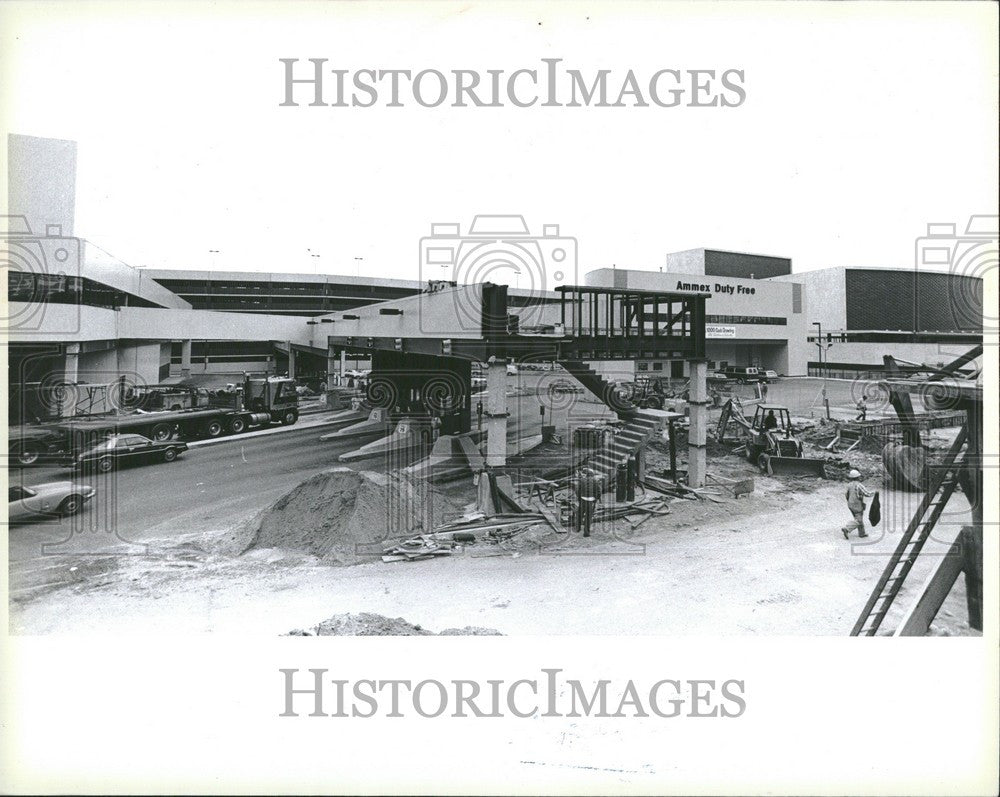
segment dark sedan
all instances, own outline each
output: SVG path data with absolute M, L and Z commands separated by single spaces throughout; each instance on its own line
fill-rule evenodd
M 180 441 L 170 441 L 158 442 L 137 434 L 120 434 L 111 436 L 82 453 L 76 456 L 72 466 L 82 469 L 94 469 L 100 472 L 107 472 L 121 465 L 155 462 L 173 462 L 181 452 L 188 450 L 187 444 Z
M 39 427 L 23 426 L 9 429 L 8 434 L 9 457 L 12 462 L 19 466 L 28 466 L 50 462 L 57 462 L 66 449 L 66 436 L 57 430 Z

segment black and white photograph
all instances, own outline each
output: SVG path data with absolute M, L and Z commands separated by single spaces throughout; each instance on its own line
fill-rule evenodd
M 0 3 L 3 318 L 7 429 L 1 778 L 3 793 L 990 794 L 997 791 L 997 665 L 998 37 L 996 4 L 927 2 L 369 3 L 12 2 Z

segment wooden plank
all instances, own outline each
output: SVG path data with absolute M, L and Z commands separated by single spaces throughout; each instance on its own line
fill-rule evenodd
M 557 533 L 567 533 L 567 529 L 563 528 L 560 522 L 548 508 L 543 505 L 541 507 L 541 513 L 553 530 Z
M 917 599 L 902 619 L 893 636 L 925 636 L 930 626 L 962 571 L 964 566 L 960 537 L 952 545 L 946 554 L 940 559 L 921 589 Z

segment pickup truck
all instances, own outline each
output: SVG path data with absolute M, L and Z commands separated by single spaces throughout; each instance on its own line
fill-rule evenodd
M 727 380 L 735 381 L 740 384 L 758 382 L 768 382 L 769 380 L 762 369 L 756 367 L 728 366 L 724 371 Z

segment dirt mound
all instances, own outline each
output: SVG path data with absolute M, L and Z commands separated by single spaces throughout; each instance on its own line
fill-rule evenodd
M 310 630 L 295 630 L 289 633 L 290 636 L 412 636 L 435 635 L 433 632 L 411 623 L 403 618 L 389 618 L 373 613 L 363 612 L 356 614 L 346 613 L 335 615 L 323 621 Z M 440 635 L 493 635 L 500 636 L 500 632 L 493 629 L 474 626 L 467 626 L 463 628 L 452 628 L 442 631 Z
M 240 555 L 257 549 L 275 549 L 313 555 L 325 564 L 351 565 L 379 558 L 385 540 L 420 533 L 429 522 L 430 495 L 426 486 L 414 484 L 404 478 L 372 472 L 358 472 L 341 467 L 322 472 L 306 480 L 229 535 L 221 546 L 222 552 Z
M 389 618 L 373 613 L 364 612 L 357 614 L 346 613 L 332 616 L 317 625 L 313 634 L 319 636 L 405 636 L 429 635 L 433 633 L 401 618 Z

